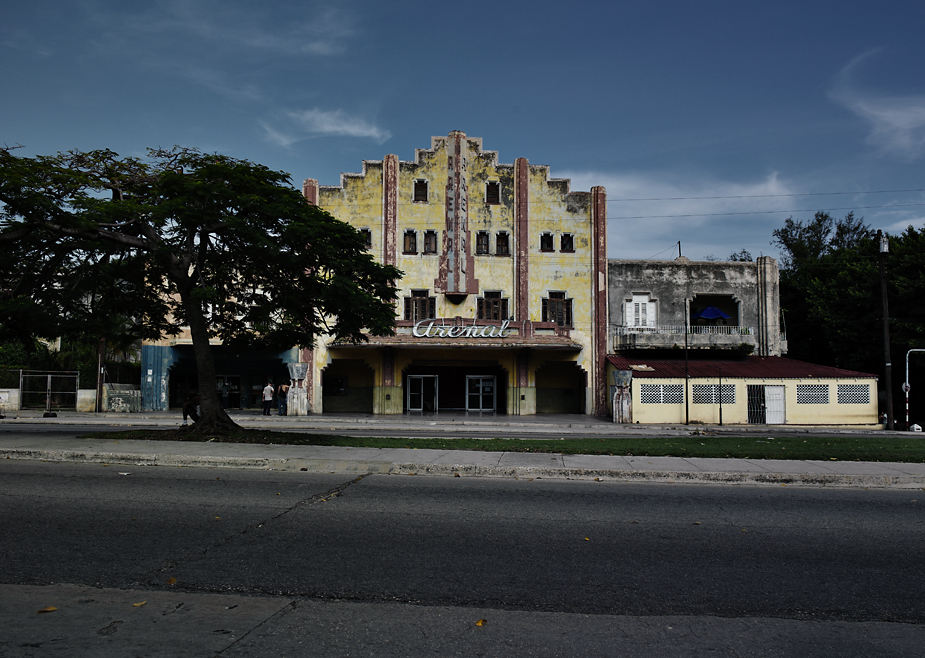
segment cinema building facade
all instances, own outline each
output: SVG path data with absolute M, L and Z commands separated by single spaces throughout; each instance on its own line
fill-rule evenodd
M 411 163 L 387 154 L 382 160 L 364 161 L 361 174 L 342 174 L 340 186 L 324 186 L 309 178 L 302 187 L 305 198 L 361 231 L 378 260 L 402 269 L 395 335 L 356 345 L 340 345 L 321 340 L 313 350 L 302 350 L 307 406 L 311 412 L 425 413 L 451 410 L 531 415 L 539 412 L 604 414 L 607 407 L 603 377 L 606 369 L 606 200 L 603 188 L 572 193 L 568 180 L 549 178 L 549 169 L 519 158 L 512 164 L 498 164 L 496 152 L 482 150 L 481 140 L 456 132 L 432 139 L 431 148 L 417 150 Z
M 361 173 L 342 173 L 339 186 L 325 186 L 310 178 L 303 183 L 303 197 L 360 231 L 377 260 L 401 269 L 395 335 L 342 345 L 322 336 L 313 348 L 241 355 L 215 344 L 217 386 L 229 408 L 257 408 L 265 382 L 292 384 L 288 396 L 289 416 L 330 413 L 419 414 L 450 412 L 522 415 L 565 413 L 611 416 L 620 423 L 874 424 L 877 417 L 877 382 L 874 376 L 786 360 L 786 338 L 781 334 L 777 262 L 765 256 L 751 262 L 606 260 L 606 190 L 571 191 L 569 180 L 550 178 L 548 165 L 532 165 L 523 157 L 501 165 L 496 152 L 483 150 L 481 140 L 457 131 L 432 139 L 430 148 L 416 150 L 413 161 L 400 161 L 396 155 L 363 162 Z M 143 345 L 142 405 L 147 410 L 180 406 L 189 389 L 199 388 L 188 335 Z

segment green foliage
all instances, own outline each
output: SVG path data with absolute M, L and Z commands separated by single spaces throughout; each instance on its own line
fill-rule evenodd
M 339 341 L 355 342 L 393 333 L 396 268 L 375 263 L 360 233 L 309 203 L 291 185 L 288 175 L 250 162 L 189 149 L 151 150 L 149 159 L 121 158 L 111 151 L 70 152 L 48 157 L 20 158 L 0 148 L 0 339 L 66 336 L 81 339 L 100 337 L 124 346 L 136 338 L 161 338 L 189 326 L 201 381 L 215 378 L 208 339 L 220 338 L 226 345 L 281 348 L 311 345 L 323 333 Z M 204 389 L 203 417 L 226 418 L 208 386 Z
M 780 298 L 787 329 L 788 357 L 876 374 L 883 373 L 882 307 L 879 268 L 879 244 L 873 231 L 851 213 L 839 221 L 820 211 L 807 225 L 789 218 L 783 228 L 774 231 L 774 242 L 781 250 L 781 273 Z M 901 235 L 889 236 L 889 252 L 885 257 L 888 291 L 894 393 L 898 393 L 904 377 L 905 354 L 908 349 L 925 347 L 925 313 L 921 301 L 925 296 L 925 269 L 921 266 L 925 232 L 910 226 Z M 899 413 L 899 406 L 894 402 L 894 412 Z

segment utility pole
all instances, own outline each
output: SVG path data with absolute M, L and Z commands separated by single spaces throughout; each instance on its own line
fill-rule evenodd
M 885 365 L 885 384 L 887 415 L 887 430 L 894 430 L 894 424 L 891 373 L 891 363 L 889 329 L 889 319 L 885 257 L 889 250 L 888 237 L 878 230 L 877 235 L 880 247 L 879 252 L 879 266 L 882 302 L 884 359 Z
M 903 385 L 903 390 L 905 394 L 906 410 L 906 430 L 909 431 L 910 427 L 909 395 L 911 389 L 910 385 L 909 366 L 909 357 L 912 352 L 925 352 L 925 349 L 920 349 L 911 349 L 907 351 L 906 358 L 905 381 Z

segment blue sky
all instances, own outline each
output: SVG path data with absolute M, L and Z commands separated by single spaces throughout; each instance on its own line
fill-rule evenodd
M 484 2 L 435 3 L 398 0 L 312 2 L 218 0 L 78 1 L 29 0 L 0 9 L 0 143 L 24 145 L 20 155 L 50 154 L 60 150 L 110 148 L 123 155 L 144 155 L 146 147 L 184 145 L 252 160 L 289 173 L 296 185 L 309 176 L 336 185 L 340 172 L 360 171 L 362 159 L 378 160 L 390 152 L 407 161 L 434 136 L 461 129 L 510 164 L 519 156 L 550 167 L 552 176 L 571 178 L 574 191 L 604 184 L 608 191 L 609 255 L 614 258 L 674 257 L 680 240 L 683 254 L 694 259 L 746 249 L 752 253 L 776 256 L 771 233 L 789 216 L 807 220 L 820 208 L 842 217 L 852 208 L 874 227 L 896 232 L 925 221 L 925 2 L 778 1 Z

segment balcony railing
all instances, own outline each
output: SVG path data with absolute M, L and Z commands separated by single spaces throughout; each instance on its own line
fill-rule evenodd
M 615 336 L 634 335 L 685 335 L 685 325 L 659 325 L 643 327 L 632 327 L 613 325 Z M 698 335 L 718 335 L 741 336 L 751 336 L 755 334 L 755 328 L 742 326 L 709 326 L 687 325 L 687 334 Z

